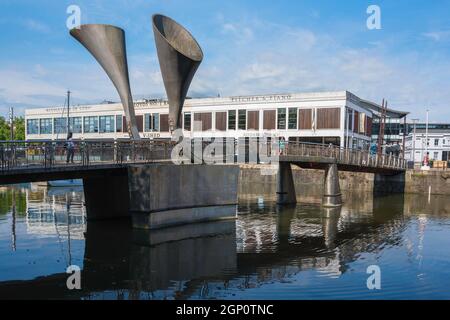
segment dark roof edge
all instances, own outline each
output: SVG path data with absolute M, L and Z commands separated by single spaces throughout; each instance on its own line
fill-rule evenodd
M 400 119 L 405 117 L 410 114 L 410 112 L 394 110 L 394 109 L 387 108 L 387 115 L 391 118 L 398 118 Z M 360 102 L 366 106 L 368 108 L 376 112 L 381 114 L 382 110 L 382 106 L 376 103 L 367 100 L 361 99 L 360 98 Z

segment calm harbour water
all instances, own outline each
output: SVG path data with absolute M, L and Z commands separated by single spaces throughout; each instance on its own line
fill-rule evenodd
M 202 224 L 150 232 L 131 229 L 128 221 L 86 223 L 82 188 L 58 188 L 50 189 L 26 186 L 0 187 L 0 298 L 79 299 L 450 299 L 450 199 L 446 197 L 424 197 L 416 195 L 394 195 L 374 198 L 366 193 L 346 197 L 344 208 L 328 210 L 314 204 L 301 204 L 295 207 L 281 209 L 271 202 L 258 201 L 239 204 L 237 221 Z M 82 291 L 69 291 L 66 287 L 68 265 L 77 265 L 81 268 Z M 367 267 L 377 264 L 381 269 L 381 290 L 372 291 L 367 288 Z

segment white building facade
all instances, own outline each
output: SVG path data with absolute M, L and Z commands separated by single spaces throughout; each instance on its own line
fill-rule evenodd
M 406 149 L 405 158 L 410 161 L 414 161 L 416 163 L 421 163 L 428 151 L 430 161 L 431 160 L 444 161 L 450 161 L 450 130 L 430 129 L 428 133 L 428 143 L 426 136 L 426 130 L 420 129 L 416 131 L 414 143 L 414 132 L 411 132 L 406 139 Z
M 315 93 L 285 94 L 215 98 L 186 99 L 182 117 L 184 135 L 201 138 L 233 138 L 237 139 L 253 137 L 283 137 L 289 141 L 332 144 L 359 149 L 368 148 L 371 140 L 373 111 L 369 107 L 371 103 L 361 99 L 348 91 Z M 53 108 L 29 109 L 25 111 L 26 125 L 26 140 L 65 140 L 67 136 L 68 124 L 75 140 L 129 139 L 126 131 L 124 111 L 120 103 L 105 104 L 77 106 L 70 107 L 69 117 L 67 117 L 67 108 Z M 170 139 L 168 124 L 168 103 L 163 100 L 144 100 L 135 102 L 135 110 L 140 134 L 143 139 Z

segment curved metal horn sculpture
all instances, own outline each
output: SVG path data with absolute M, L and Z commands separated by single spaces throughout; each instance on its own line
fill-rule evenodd
M 125 32 L 121 29 L 117 27 L 109 25 L 91 24 L 87 24 L 71 30 L 70 34 L 76 39 L 90 52 L 103 68 L 114 85 L 120 97 L 126 115 L 128 132 L 133 139 L 140 139 L 135 114 L 133 101 L 130 86 L 126 51 Z
M 197 70 L 203 59 L 203 53 L 199 45 L 192 35 L 182 26 L 170 18 L 162 15 L 154 15 L 152 20 L 153 22 L 153 28 L 158 56 L 165 87 L 169 102 L 169 127 L 171 132 L 181 127 L 181 116 L 182 110 L 187 93 L 192 80 Z

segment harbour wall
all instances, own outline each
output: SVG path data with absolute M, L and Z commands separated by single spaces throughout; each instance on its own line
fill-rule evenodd
M 450 171 L 433 171 L 425 172 L 412 170 L 400 175 L 389 176 L 369 173 L 347 172 L 339 171 L 340 185 L 343 194 L 356 191 L 359 192 L 379 194 L 386 193 L 428 194 L 431 186 L 431 194 L 436 195 L 450 195 Z M 238 193 L 239 199 L 243 200 L 256 199 L 263 196 L 265 199 L 276 200 L 277 172 L 277 166 L 245 165 L 241 165 Z M 322 195 L 324 179 L 324 170 L 301 169 L 293 164 L 292 168 L 294 183 L 298 200 L 304 200 L 310 196 L 316 198 L 317 193 Z

